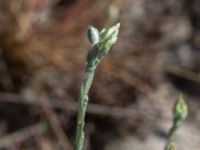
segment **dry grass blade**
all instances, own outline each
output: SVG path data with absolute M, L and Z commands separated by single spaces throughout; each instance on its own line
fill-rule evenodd
M 65 150 L 72 150 L 72 147 L 70 142 L 69 141 L 69 140 L 65 134 L 65 133 L 61 125 L 57 116 L 57 115 L 52 108 L 48 98 L 44 97 L 42 101 L 40 101 L 41 103 L 42 108 L 45 114 L 48 119 L 51 126 L 55 134 Z
M 24 141 L 36 135 L 41 134 L 45 132 L 46 132 L 47 128 L 45 123 L 43 122 L 41 122 L 37 124 L 26 128 L 18 131 L 14 133 L 6 135 L 6 136 L 0 138 L 0 149 L 7 148 L 9 148 L 11 145 L 16 144 L 16 140 L 17 142 L 21 142 Z
M 135 116 L 139 113 L 131 108 L 129 108 L 113 107 L 96 104 L 88 104 L 87 113 L 91 113 L 92 114 L 108 116 L 116 118 L 130 118 Z M 32 100 L 28 99 L 16 94 L 10 93 L 0 93 L 0 102 L 9 103 L 13 103 L 27 105 L 32 105 L 37 107 L 41 107 L 42 103 L 38 103 L 38 101 L 43 101 L 42 97 L 36 100 Z M 51 105 L 53 109 L 60 109 L 68 111 L 75 113 L 76 112 L 78 107 L 78 103 L 76 102 L 72 102 L 66 101 L 64 102 L 58 101 L 54 102 Z M 47 104 L 43 103 L 45 104 L 42 105 L 46 107 Z

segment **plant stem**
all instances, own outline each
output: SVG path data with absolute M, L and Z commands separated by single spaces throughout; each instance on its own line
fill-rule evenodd
M 175 132 L 179 126 L 180 124 L 180 122 L 175 119 L 173 122 L 173 125 L 170 129 L 169 133 L 167 137 L 167 141 L 165 145 L 164 150 L 168 150 L 169 147 L 172 141 L 172 139 L 174 136 Z
M 119 23 L 107 29 L 103 29 L 100 33 L 95 27 L 89 26 L 87 34 L 88 35 L 88 39 L 90 43 L 90 48 L 86 60 L 87 64 L 85 72 L 85 78 L 82 83 L 81 85 L 79 101 L 79 105 L 77 121 L 76 137 L 75 140 L 74 150 L 82 150 L 83 145 L 84 141 L 84 126 L 86 110 L 88 102 L 88 94 L 94 77 L 94 73 L 96 68 L 98 64 L 108 52 L 114 43 L 116 42 L 120 25 Z
M 86 110 L 88 102 L 88 95 L 93 79 L 96 66 L 89 63 L 88 65 L 87 63 L 85 74 L 85 78 L 81 85 L 80 95 L 79 100 L 79 108 L 77 120 L 77 124 L 76 137 L 75 141 L 74 150 L 82 150 L 84 139 L 84 126 Z

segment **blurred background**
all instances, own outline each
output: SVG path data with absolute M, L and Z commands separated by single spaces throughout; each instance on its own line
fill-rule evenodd
M 71 150 L 74 142 L 79 89 L 84 73 L 85 61 L 89 46 L 86 35 L 88 25 L 93 25 L 99 29 L 110 26 L 117 22 L 121 23 L 119 39 L 108 55 L 98 67 L 96 71 L 95 78 L 90 94 L 90 102 L 87 112 L 85 128 L 86 132 L 84 150 L 143 150 L 147 149 L 162 150 L 166 140 L 166 136 L 172 123 L 171 109 L 179 94 L 183 94 L 189 107 L 189 116 L 176 134 L 174 141 L 177 150 L 200 150 L 200 0 L 74 0 L 0 0 L 0 150 Z

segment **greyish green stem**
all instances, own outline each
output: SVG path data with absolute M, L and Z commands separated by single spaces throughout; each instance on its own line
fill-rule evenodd
M 167 141 L 165 145 L 164 150 L 173 149 L 173 146 L 170 147 L 170 146 L 172 142 L 172 140 L 176 131 L 180 126 L 182 123 L 186 118 L 188 113 L 188 109 L 187 105 L 184 100 L 182 96 L 179 96 L 179 97 L 175 103 L 175 105 L 174 105 L 172 110 L 173 114 L 173 124 L 169 131 L 167 138 Z
M 168 150 L 169 147 L 172 142 L 172 140 L 176 131 L 178 128 L 180 124 L 177 120 L 174 120 L 173 124 L 169 131 L 169 133 L 167 139 L 166 146 L 165 144 L 164 150 Z
M 92 66 L 88 64 L 86 68 L 86 72 L 85 78 L 81 85 L 80 95 L 79 104 L 79 108 L 77 120 L 77 124 L 76 137 L 75 141 L 74 150 L 82 150 L 84 139 L 84 126 L 86 110 L 88 102 L 88 94 L 93 80 L 94 74 L 94 73 L 96 66 Z

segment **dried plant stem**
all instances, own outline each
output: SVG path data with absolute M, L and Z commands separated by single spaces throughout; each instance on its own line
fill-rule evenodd
M 43 100 L 41 101 L 41 105 L 44 112 L 44 113 L 48 119 L 51 127 L 52 127 L 53 130 L 58 139 L 62 146 L 65 150 L 72 150 L 72 146 L 70 142 L 69 141 L 68 137 L 66 136 L 64 131 L 61 125 L 57 115 L 54 111 L 54 109 L 53 109 L 49 100 L 45 94 L 43 97 Z

